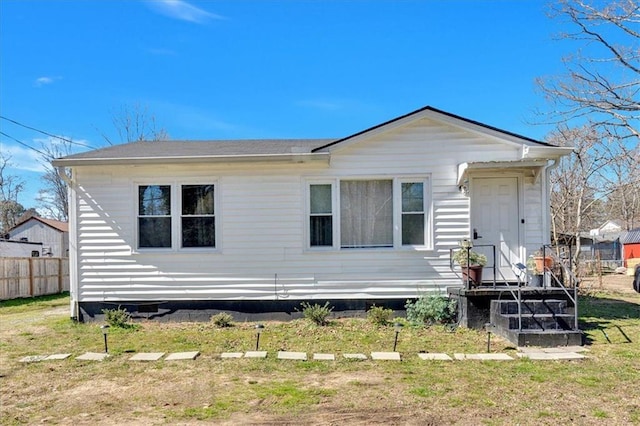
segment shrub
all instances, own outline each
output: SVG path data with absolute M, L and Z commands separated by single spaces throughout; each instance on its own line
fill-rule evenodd
M 126 309 L 119 306 L 117 309 L 103 309 L 102 312 L 105 316 L 105 320 L 110 327 L 119 328 L 127 328 L 130 326 L 131 316 Z
M 376 325 L 382 326 L 387 325 L 391 322 L 393 315 L 393 310 L 379 306 L 373 305 L 367 312 L 367 317 L 369 321 Z
M 414 301 L 408 300 L 405 306 L 406 310 L 407 318 L 411 323 L 422 325 L 430 325 L 434 323 L 445 324 L 450 324 L 456 322 L 457 312 L 457 305 L 456 300 L 439 295 L 425 295 Z
M 304 317 L 317 325 L 323 326 L 328 324 L 328 318 L 334 308 L 329 306 L 329 302 L 328 301 L 322 306 L 316 303 L 317 304 L 312 305 L 306 302 L 301 303 L 302 308 L 302 312 Z
M 230 314 L 225 312 L 221 312 L 219 313 L 211 316 L 210 321 L 216 326 L 220 328 L 231 327 L 233 324 L 233 316 Z

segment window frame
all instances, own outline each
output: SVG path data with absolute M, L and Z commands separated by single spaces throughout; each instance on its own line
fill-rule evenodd
M 340 231 L 336 229 L 339 225 L 336 221 L 336 209 L 340 207 L 337 198 L 336 184 L 337 180 L 335 179 L 331 179 L 327 180 L 307 180 L 306 182 L 304 194 L 306 199 L 305 220 L 305 233 L 306 249 L 314 251 L 333 251 L 336 247 L 336 241 Z M 330 185 L 331 189 L 331 196 L 332 210 L 330 215 L 332 222 L 332 245 L 314 246 L 311 245 L 311 230 L 310 232 L 312 212 L 311 211 L 311 185 Z M 327 213 L 322 216 L 329 216 Z
M 177 180 L 155 179 L 147 179 L 137 180 L 132 183 L 135 202 L 133 207 L 134 227 L 134 246 L 132 250 L 133 253 L 191 253 L 203 252 L 210 253 L 221 252 L 222 248 L 221 227 L 220 228 L 221 219 L 220 200 L 220 185 L 217 179 L 203 179 L 183 179 Z M 214 185 L 214 241 L 215 247 L 182 247 L 182 186 L 190 186 L 193 185 Z M 139 188 L 142 186 L 154 186 L 152 185 L 165 186 L 170 186 L 171 208 L 171 247 L 140 247 L 139 210 Z
M 421 174 L 419 175 L 398 175 L 394 176 L 384 175 L 349 176 L 336 177 L 327 179 L 315 178 L 305 178 L 305 213 L 304 230 L 306 250 L 314 252 L 329 251 L 335 252 L 340 251 L 346 252 L 355 251 L 422 251 L 433 250 L 434 245 L 433 236 L 433 204 L 431 182 L 432 184 L 431 174 Z M 343 180 L 347 181 L 360 180 L 366 181 L 381 180 L 392 180 L 393 211 L 393 245 L 388 247 L 341 248 L 340 182 Z M 311 210 L 310 206 L 311 198 L 310 186 L 320 184 L 330 184 L 332 193 L 332 234 L 333 244 L 329 246 L 311 246 L 310 224 Z M 424 239 L 423 244 L 402 244 L 402 183 L 422 183 L 423 189 Z

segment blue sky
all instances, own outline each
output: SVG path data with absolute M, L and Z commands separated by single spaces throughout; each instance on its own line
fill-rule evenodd
M 533 80 L 563 72 L 561 57 L 577 47 L 552 39 L 562 30 L 561 23 L 547 18 L 548 3 L 540 0 L 497 1 L 473 0 L 371 1 L 359 0 L 293 1 L 246 0 L 188 1 L 117 1 L 1 0 L 0 5 L 0 115 L 38 129 L 96 147 L 107 146 L 103 134 L 118 140 L 112 117 L 125 105 L 145 106 L 172 139 L 317 138 L 346 136 L 427 105 L 533 138 L 543 139 L 551 127 L 531 124 L 540 120 L 533 111 L 547 107 Z M 26 208 L 35 206 L 35 195 L 39 187 L 37 155 L 11 138 L 37 148 L 51 141 L 44 135 L 0 119 L 0 130 L 12 138 L 0 135 L 0 150 L 11 155 L 14 166 L 10 171 L 28 182 L 20 201 Z

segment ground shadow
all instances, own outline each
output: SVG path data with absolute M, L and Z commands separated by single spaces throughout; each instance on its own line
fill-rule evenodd
M 615 336 L 616 343 L 633 343 L 629 336 L 621 326 L 617 322 L 617 320 L 635 319 L 640 319 L 640 303 L 635 303 L 624 300 L 609 298 L 595 297 L 586 295 L 579 298 L 579 328 L 584 331 L 589 331 L 598 330 L 603 336 L 608 343 L 613 343 L 613 332 Z M 585 333 L 585 344 L 590 345 L 594 341 Z
M 57 294 L 49 295 L 32 297 L 12 299 L 0 301 L 0 308 L 9 307 L 14 307 L 27 305 L 35 303 L 44 302 L 55 301 L 69 297 L 69 292 L 65 292 Z

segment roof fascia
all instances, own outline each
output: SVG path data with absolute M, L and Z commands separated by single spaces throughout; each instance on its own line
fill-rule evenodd
M 229 163 L 252 162 L 275 162 L 282 161 L 296 163 L 325 162 L 329 163 L 329 153 L 324 152 L 312 153 L 267 154 L 233 155 L 201 156 L 143 157 L 124 158 L 120 157 L 104 158 L 84 158 L 56 159 L 52 161 L 53 166 L 58 167 L 88 166 L 109 165 L 151 165 L 178 164 L 209 163 Z

